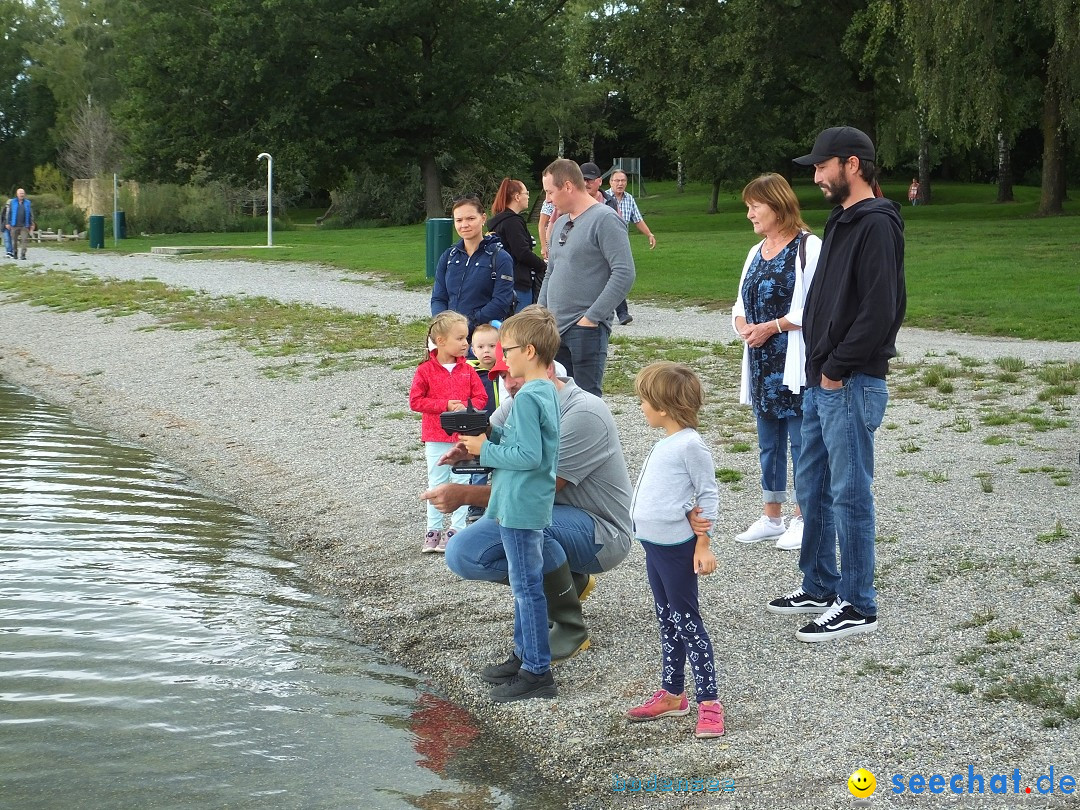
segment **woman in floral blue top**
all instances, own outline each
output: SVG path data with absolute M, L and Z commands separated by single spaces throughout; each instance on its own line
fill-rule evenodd
M 770 172 L 755 179 L 744 188 L 742 197 L 755 232 L 764 239 L 751 249 L 745 262 L 732 315 L 734 328 L 744 342 L 740 402 L 752 405 L 757 421 L 764 514 L 743 533 L 736 535 L 736 541 L 747 543 L 776 538 L 778 548 L 793 550 L 802 546 L 802 520 L 796 500 L 795 514 L 786 528 L 782 519 L 782 504 L 787 501 L 788 447 L 790 443 L 792 481 L 801 446 L 802 390 L 805 384 L 805 352 L 801 330 L 803 303 L 815 271 L 821 243 L 802 220 L 797 199 L 786 179 Z

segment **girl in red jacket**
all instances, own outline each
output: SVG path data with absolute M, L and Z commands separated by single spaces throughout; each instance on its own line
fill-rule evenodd
M 450 465 L 438 465 L 439 459 L 456 445 L 458 434 L 448 434 L 441 428 L 439 415 L 445 411 L 465 410 L 470 400 L 474 408 L 483 410 L 487 401 L 487 394 L 477 372 L 465 361 L 468 350 L 468 322 L 465 316 L 447 309 L 432 318 L 428 333 L 429 357 L 418 366 L 410 391 L 410 408 L 422 415 L 422 435 L 427 463 L 429 489 L 446 482 L 469 483 L 469 475 L 453 475 Z M 447 541 L 466 525 L 468 506 L 463 506 L 452 513 L 450 530 L 441 533 L 444 515 L 429 502 L 427 506 L 427 528 L 422 547 L 424 553 L 445 552 Z

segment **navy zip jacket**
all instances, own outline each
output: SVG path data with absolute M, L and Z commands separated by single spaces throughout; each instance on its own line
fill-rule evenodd
M 448 309 L 461 313 L 468 318 L 470 335 L 477 325 L 508 318 L 513 297 L 513 259 L 502 247 L 498 236 L 489 234 L 482 239 L 473 256 L 468 255 L 461 240 L 442 254 L 438 264 L 431 299 L 431 312 L 433 316 Z
M 846 209 L 840 206 L 834 208 L 827 222 L 818 265 L 805 305 L 802 325 L 807 354 L 807 386 L 819 386 L 822 374 L 834 380 L 844 380 L 855 372 L 884 379 L 888 371 L 888 360 L 896 355 L 895 340 L 906 310 L 903 222 L 896 203 L 883 198 L 871 198 L 857 203 Z

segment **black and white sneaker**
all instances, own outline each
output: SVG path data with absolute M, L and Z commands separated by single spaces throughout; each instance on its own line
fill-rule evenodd
M 874 632 L 877 628 L 877 616 L 864 616 L 848 602 L 838 599 L 824 614 L 796 632 L 796 639 L 805 642 L 815 642 L 836 639 L 855 634 Z
M 819 597 L 809 595 L 801 587 L 785 595 L 769 602 L 766 608 L 769 612 L 780 614 L 812 614 L 823 613 L 829 610 L 837 598 L 836 594 L 831 594 Z

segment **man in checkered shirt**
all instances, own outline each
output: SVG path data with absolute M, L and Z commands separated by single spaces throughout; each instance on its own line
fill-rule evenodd
M 651 250 L 656 247 L 656 239 L 644 220 L 633 196 L 626 191 L 627 181 L 627 174 L 621 170 L 617 169 L 610 174 L 609 187 L 618 205 L 619 212 L 628 228 L 630 224 L 634 224 L 638 230 L 648 238 Z M 627 304 L 624 300 L 616 310 L 616 315 L 621 325 L 628 325 L 633 319 L 628 310 Z

